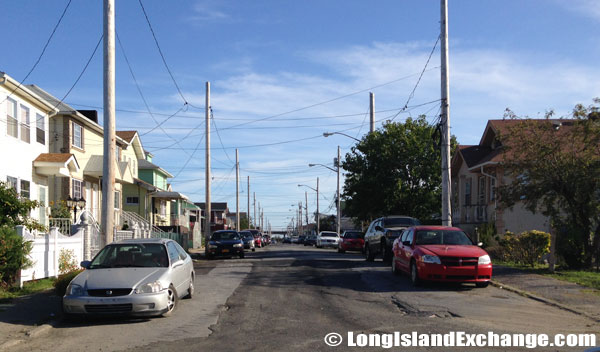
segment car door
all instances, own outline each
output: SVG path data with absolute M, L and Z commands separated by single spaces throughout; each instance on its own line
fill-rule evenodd
M 171 241 L 167 243 L 167 249 L 171 265 L 171 280 L 179 296 L 188 288 L 184 285 L 189 282 L 185 268 L 184 261 L 180 257 L 179 251 L 177 249 L 174 242 Z
M 401 243 L 400 252 L 399 264 L 402 269 L 407 272 L 409 271 L 410 262 L 412 254 L 412 246 L 414 235 L 414 229 L 406 229 L 402 237 L 405 237 Z
M 379 219 L 375 219 L 370 225 L 365 235 L 365 246 L 369 246 L 371 251 L 373 250 L 372 244 L 374 241 L 374 231 L 375 227 L 378 222 Z
M 373 253 L 377 253 L 381 252 L 381 248 L 382 236 L 384 236 L 384 223 L 383 219 L 378 219 L 373 229 L 373 238 L 371 242 L 371 249 Z

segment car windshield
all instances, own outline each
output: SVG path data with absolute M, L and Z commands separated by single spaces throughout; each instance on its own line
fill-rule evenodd
M 321 235 L 323 237 L 336 237 L 338 236 L 337 233 L 333 232 L 322 232 Z
M 433 245 L 437 244 L 450 245 L 472 245 L 473 243 L 465 233 L 461 231 L 449 230 L 422 230 L 416 232 L 416 239 L 415 244 L 420 245 Z
M 227 240 L 239 240 L 240 238 L 239 234 L 236 232 L 230 231 L 232 232 L 217 232 L 212 234 L 211 239 L 212 241 Z
M 415 219 L 407 217 L 405 218 L 388 218 L 384 219 L 384 226 L 387 227 L 407 227 L 420 225 L 419 221 Z
M 104 247 L 92 261 L 88 269 L 110 268 L 127 267 L 168 267 L 168 258 L 165 246 L 159 243 L 137 244 L 112 244 Z
M 364 238 L 364 233 L 360 232 L 346 232 L 344 236 L 345 239 L 360 239 Z

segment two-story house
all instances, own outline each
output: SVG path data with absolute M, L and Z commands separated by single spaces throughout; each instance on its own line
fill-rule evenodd
M 50 136 L 48 127 L 50 118 L 57 113 L 58 109 L 52 104 L 27 86 L 22 85 L 4 72 L 0 72 L 0 151 L 0 166 L 0 181 L 5 182 L 16 190 L 23 197 L 39 201 L 44 205 L 31 213 L 31 217 L 48 226 L 48 178 L 55 176 L 68 177 L 71 172 L 76 172 L 80 169 L 74 156 L 69 154 L 49 155 Z
M 211 214 L 206 214 L 206 207 L 204 202 L 196 202 L 195 205 L 199 207 L 206 218 L 205 221 L 210 221 L 211 232 L 218 230 L 232 228 L 228 224 L 227 220 L 227 216 L 229 212 L 226 202 L 211 202 Z
M 549 219 L 540 213 L 533 213 L 524 208 L 522 204 L 517 203 L 514 207 L 507 209 L 498 208 L 496 189 L 499 186 L 510 182 L 510 176 L 502 167 L 503 147 L 497 136 L 502 133 L 508 133 L 507 127 L 514 123 L 514 120 L 489 120 L 482 137 L 478 145 L 460 145 L 452 159 L 452 216 L 453 224 L 472 234 L 475 232 L 475 228 L 485 223 L 495 223 L 496 233 L 501 234 L 507 231 L 518 233 L 528 230 L 550 231 Z

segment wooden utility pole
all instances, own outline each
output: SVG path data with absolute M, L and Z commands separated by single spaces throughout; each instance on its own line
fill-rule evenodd
M 305 191 L 305 212 L 306 224 L 308 227 L 309 223 L 309 217 L 308 204 L 308 200 L 307 191 Z
M 236 231 L 240 231 L 241 230 L 240 221 L 239 200 L 239 157 L 238 150 L 236 147 Z
M 370 133 L 373 133 L 375 129 L 375 106 L 374 93 L 371 92 L 370 95 Z
M 338 235 L 340 234 L 341 226 L 341 211 L 340 204 L 341 206 L 340 198 L 341 200 L 340 187 L 340 163 L 341 165 L 340 156 L 340 146 L 338 146 L 337 151 L 337 163 L 336 161 L 337 167 L 337 226 L 336 226 Z
M 115 122 L 116 109 L 115 104 L 115 11 L 114 0 L 104 0 L 104 15 L 103 28 L 104 32 L 103 43 L 103 67 L 103 106 L 104 114 L 103 155 L 102 198 L 102 211 L 101 228 L 104 238 L 104 244 L 112 243 L 115 226 L 114 221 L 115 195 L 115 173 L 116 157 L 115 153 L 116 145 Z
M 257 219 L 256 214 L 256 195 L 254 191 L 253 194 L 253 203 L 254 209 L 253 214 L 254 212 L 253 221 L 253 228 L 256 229 L 256 223 Z
M 449 107 L 450 103 L 449 92 L 449 74 L 448 41 L 448 9 L 447 0 L 441 0 L 441 102 L 442 106 L 441 113 L 441 126 L 442 131 L 441 135 L 442 179 L 442 225 L 447 226 L 452 226 L 451 203 L 451 181 L 450 158 L 450 114 Z
M 211 171 L 210 148 L 210 117 L 211 113 L 210 98 L 210 82 L 206 82 L 206 90 L 205 113 L 205 150 L 206 148 L 205 157 L 205 202 L 206 218 L 204 231 L 205 241 L 205 251 L 208 252 L 208 244 L 211 233 Z
M 320 224 L 319 205 L 319 179 L 317 176 L 317 185 L 316 189 L 317 197 L 317 207 L 316 214 L 317 232 L 317 236 L 320 232 Z
M 247 212 L 248 228 L 251 228 L 250 217 L 250 176 L 247 176 Z

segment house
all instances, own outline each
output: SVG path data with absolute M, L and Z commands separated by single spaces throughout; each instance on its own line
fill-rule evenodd
M 226 202 L 220 202 L 212 203 L 211 201 L 211 209 L 210 220 L 204 220 L 206 221 L 210 221 L 211 227 L 211 232 L 222 229 L 228 229 L 232 225 L 228 225 L 227 220 L 227 215 L 229 212 Z M 206 216 L 206 208 L 204 202 L 193 203 L 199 207 Z
M 49 131 L 49 119 L 59 111 L 56 107 L 33 90 L 26 86 L 22 85 L 4 72 L 0 72 L 0 148 L 2 152 L 0 156 L 0 181 L 5 182 L 12 187 L 23 197 L 41 202 L 43 206 L 33 211 L 31 217 L 48 226 L 48 189 L 50 177 L 68 177 L 71 172 L 78 172 L 79 164 L 72 154 L 49 155 L 50 136 Z
M 472 234 L 476 233 L 475 228 L 487 223 L 494 223 L 498 234 L 508 231 L 518 233 L 528 230 L 550 231 L 550 223 L 548 218 L 540 213 L 533 213 L 524 208 L 523 204 L 517 203 L 514 207 L 502 210 L 498 207 L 496 191 L 496 187 L 510 182 L 510 177 L 502 166 L 502 155 L 503 147 L 498 138 L 499 133 L 505 133 L 510 125 L 517 122 L 514 120 L 489 120 L 478 145 L 467 145 L 459 146 L 452 160 L 451 168 L 452 172 L 452 219 L 453 225 L 457 226 Z
M 226 224 L 231 228 L 236 229 L 237 227 L 237 223 L 236 225 L 237 219 L 237 214 L 234 212 L 230 212 L 232 213 L 227 213 L 226 218 Z M 240 221 L 241 223 L 243 219 L 247 219 L 247 213 L 245 212 L 240 212 Z M 242 228 L 239 229 L 242 230 Z

